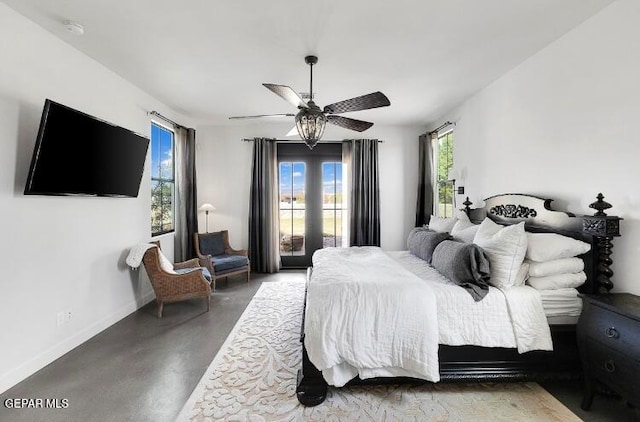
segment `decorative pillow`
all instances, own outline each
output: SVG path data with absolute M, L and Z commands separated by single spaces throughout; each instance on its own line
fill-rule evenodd
M 459 219 L 454 225 L 451 231 L 451 236 L 452 234 L 454 240 L 460 241 L 466 243 L 473 243 L 473 240 L 478 230 L 479 226 L 469 221 L 464 221 Z
M 437 245 L 433 253 L 432 266 L 439 272 L 453 282 L 465 289 L 473 298 L 477 302 L 484 298 L 489 291 L 490 267 L 489 259 L 480 247 L 471 243 L 464 243 L 448 240 L 446 240 Z
M 433 251 L 440 242 L 452 238 L 448 233 L 441 233 L 430 230 L 426 230 L 422 228 L 416 228 L 411 231 L 408 237 L 407 242 L 408 250 L 414 255 L 431 264 Z
M 471 222 L 467 214 L 464 210 L 460 210 L 456 211 L 456 217 L 458 221 L 462 221 L 465 223 L 471 223 Z
M 577 273 L 584 270 L 584 261 L 580 258 L 572 257 L 574 258 L 565 258 L 543 262 L 539 262 L 524 260 L 530 264 L 529 269 L 529 276 L 534 277 L 542 277 L 551 275 L 573 273 Z
M 430 218 L 428 226 L 429 229 L 436 232 L 446 232 L 450 233 L 453 227 L 457 220 L 456 216 L 455 218 L 442 218 L 432 215 Z
M 532 261 L 541 262 L 554 260 L 564 258 L 576 257 L 589 251 L 591 246 L 588 243 L 562 235 L 553 233 L 527 233 L 528 243 L 526 258 Z
M 491 277 L 490 282 L 493 286 L 505 289 L 516 285 L 517 274 L 523 262 L 527 247 L 527 237 L 524 228 L 524 222 L 509 226 L 504 227 L 487 218 L 481 223 L 473 242 L 485 250 L 488 256 L 491 264 Z
M 526 283 L 538 290 L 552 290 L 568 288 L 577 288 L 586 282 L 586 275 L 584 271 L 581 271 L 577 273 L 570 273 L 551 275 L 543 277 L 530 277 Z
M 412 229 L 409 233 L 407 237 L 407 249 L 410 249 L 410 244 L 413 240 L 413 239 L 417 234 L 418 232 L 425 231 L 429 231 L 428 227 L 426 226 L 422 226 L 420 227 L 416 227 Z
M 518 271 L 516 277 L 515 286 L 524 286 L 526 281 L 529 277 L 530 264 L 527 261 L 523 262 Z
M 160 249 L 158 249 L 159 257 L 159 264 L 162 270 L 168 273 L 175 274 L 177 273 L 174 270 L 173 264 L 166 258 Z

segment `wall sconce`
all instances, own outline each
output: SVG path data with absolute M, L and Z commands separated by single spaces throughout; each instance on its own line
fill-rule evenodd
M 448 174 L 448 180 L 452 182 L 453 186 L 452 193 L 453 191 L 453 203 L 454 209 L 457 207 L 456 202 L 456 194 L 461 194 L 460 189 L 462 189 L 462 195 L 464 192 L 464 187 L 459 187 L 456 191 L 456 179 L 460 180 L 460 176 L 458 170 L 454 168 L 451 168 Z
M 457 189 L 455 183 L 457 179 L 458 181 L 462 180 L 464 181 L 466 170 L 458 171 L 457 169 L 453 168 L 452 168 L 448 176 L 449 180 L 453 182 L 453 189 L 454 193 L 460 195 L 464 195 L 465 191 L 464 186 L 458 186 Z
M 208 216 L 210 211 L 214 211 L 216 208 L 212 205 L 208 203 L 204 203 L 206 204 L 201 205 L 198 210 L 202 212 L 203 211 L 205 212 L 206 218 L 206 231 L 208 234 Z

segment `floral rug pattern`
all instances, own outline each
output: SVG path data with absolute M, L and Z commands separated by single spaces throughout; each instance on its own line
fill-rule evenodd
M 318 406 L 306 408 L 298 403 L 295 393 L 297 371 L 301 365 L 302 350 L 300 336 L 305 286 L 303 282 L 267 282 L 262 285 L 205 373 L 179 416 L 177 421 L 429 421 L 579 421 L 580 419 L 536 383 L 430 384 L 410 385 L 359 386 L 340 388 L 330 388 L 325 402 Z

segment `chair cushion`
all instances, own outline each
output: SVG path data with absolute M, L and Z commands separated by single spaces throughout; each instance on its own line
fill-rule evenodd
M 222 274 L 226 272 L 233 271 L 249 265 L 249 261 L 247 257 L 242 255 L 221 255 L 212 257 L 212 262 L 216 275 Z
M 166 258 L 160 249 L 158 249 L 159 260 L 159 264 L 162 270 L 168 273 L 172 274 L 176 274 L 173 264 Z
M 184 274 L 200 269 L 202 269 L 203 276 L 209 281 L 213 280 L 212 279 L 210 272 L 207 267 L 191 267 L 193 268 L 188 268 L 178 269 L 174 270 L 176 274 Z
M 223 255 L 225 252 L 225 244 L 223 234 L 223 232 L 213 232 L 215 233 L 200 234 L 198 235 L 199 239 L 199 244 L 200 252 L 204 255 L 213 255 L 211 256 Z

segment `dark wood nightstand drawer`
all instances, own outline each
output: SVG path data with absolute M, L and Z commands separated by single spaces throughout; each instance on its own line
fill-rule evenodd
M 640 361 L 633 360 L 627 356 L 612 349 L 598 342 L 593 342 L 589 345 L 588 360 L 592 375 L 597 379 L 619 392 L 626 391 L 631 402 L 637 405 L 640 404 Z
M 585 393 L 581 407 L 586 410 L 590 408 L 596 390 L 595 385 L 597 381 L 606 385 L 636 407 L 640 407 L 640 297 L 629 293 L 611 293 L 600 295 L 579 295 L 583 300 L 584 307 L 577 326 L 577 337 L 583 365 Z
M 587 324 L 585 328 L 589 337 L 604 344 L 624 353 L 629 356 L 640 356 L 640 323 L 624 316 L 603 308 L 596 306 L 592 306 L 585 322 Z

